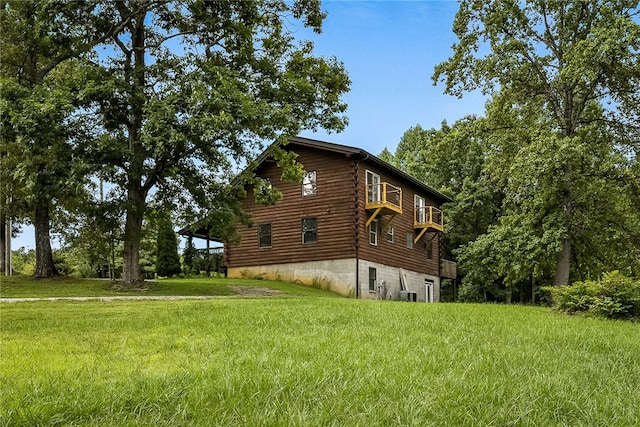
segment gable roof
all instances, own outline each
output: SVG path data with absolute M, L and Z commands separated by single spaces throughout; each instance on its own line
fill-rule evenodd
M 354 158 L 356 160 L 371 162 L 383 170 L 395 176 L 416 186 L 426 194 L 434 198 L 440 204 L 453 201 L 452 199 L 409 174 L 384 161 L 376 156 L 362 149 L 354 147 L 322 141 L 300 137 L 289 137 L 287 146 L 283 147 L 286 149 L 291 145 L 295 145 L 317 149 L 345 155 L 345 156 Z M 266 149 L 256 160 L 259 165 L 269 157 L 269 149 Z

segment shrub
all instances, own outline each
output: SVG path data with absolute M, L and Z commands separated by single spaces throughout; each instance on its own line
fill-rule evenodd
M 170 219 L 168 215 L 165 215 L 158 220 L 157 246 L 157 250 L 155 267 L 155 271 L 159 276 L 170 277 L 182 272 L 182 269 L 177 249 L 178 245 L 177 238 Z
M 640 318 L 640 280 L 628 277 L 617 271 L 613 271 L 604 274 L 601 280 L 577 282 L 571 286 L 553 287 L 546 287 L 553 297 L 556 309 L 569 313 L 582 313 L 602 317 L 620 319 Z
M 94 267 L 87 263 L 83 263 L 76 267 L 76 269 L 79 276 L 79 277 L 84 278 L 89 278 L 96 277 L 96 270 Z

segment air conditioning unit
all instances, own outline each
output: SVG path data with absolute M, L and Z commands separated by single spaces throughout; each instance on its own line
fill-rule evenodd
M 401 301 L 412 302 L 417 302 L 417 292 L 413 291 L 400 291 L 400 299 Z

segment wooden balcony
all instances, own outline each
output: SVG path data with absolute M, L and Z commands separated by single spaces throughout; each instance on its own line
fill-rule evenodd
M 386 182 L 367 185 L 367 196 L 365 209 L 374 211 L 370 218 L 369 218 L 365 226 L 369 226 L 374 219 L 379 215 L 391 215 L 392 217 L 398 214 L 402 214 L 402 189 Z
M 414 228 L 420 230 L 418 235 L 414 240 L 415 244 L 427 230 L 431 229 L 442 232 L 444 231 L 443 216 L 443 212 L 439 209 L 433 206 L 414 207 Z

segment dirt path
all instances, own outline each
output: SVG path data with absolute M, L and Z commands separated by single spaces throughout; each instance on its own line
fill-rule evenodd
M 0 303 L 32 302 L 39 301 L 99 301 L 108 302 L 122 300 L 159 300 L 163 301 L 184 300 L 198 300 L 243 297 L 266 297 L 283 295 L 280 291 L 275 289 L 246 286 L 229 286 L 236 294 L 228 296 L 155 296 L 151 295 L 119 296 L 78 297 L 59 297 L 29 298 L 0 298 Z

